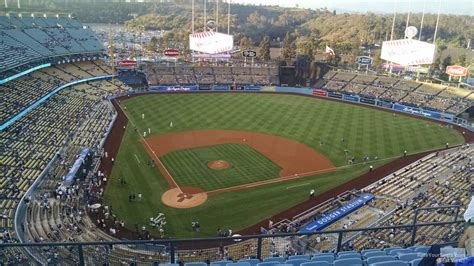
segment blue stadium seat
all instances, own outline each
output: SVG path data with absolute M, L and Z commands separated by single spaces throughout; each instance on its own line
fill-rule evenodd
M 312 258 L 311 261 L 326 261 L 330 263 L 333 263 L 334 261 L 334 257 L 331 253 L 330 255 L 317 255 Z
M 415 252 L 420 253 L 427 253 L 430 249 L 432 247 L 426 246 L 420 246 L 416 248 L 415 247 Z
M 238 262 L 234 263 L 227 263 L 226 266 L 250 266 L 252 265 L 248 262 Z
M 237 262 L 247 262 L 251 264 L 253 266 L 258 265 L 256 264 L 260 263 L 260 260 L 258 259 L 242 259 Z
M 310 262 L 306 262 L 301 264 L 301 266 L 330 266 L 333 264 L 326 261 L 312 261 Z
M 366 256 L 364 255 L 370 252 L 377 252 L 377 251 L 381 252 L 381 250 L 379 249 L 363 249 L 365 250 L 361 250 L 360 252 L 362 256 Z
M 369 266 L 411 266 L 408 263 L 399 261 L 388 261 L 384 262 L 380 262 L 372 264 L 369 264 Z
M 367 264 L 369 264 L 369 265 L 374 263 L 388 261 L 392 261 L 397 260 L 396 257 L 390 256 L 384 255 L 386 256 L 383 256 L 371 257 L 366 260 Z
M 310 261 L 307 259 L 290 259 L 285 262 L 285 264 L 289 264 L 295 266 L 300 266 L 301 264 Z
M 399 260 L 406 262 L 409 262 L 413 260 L 421 257 L 419 253 L 407 253 L 405 254 L 401 254 L 398 256 Z
M 285 259 L 282 257 L 270 257 L 268 258 L 264 258 L 263 262 L 273 262 L 284 263 Z
M 359 253 L 345 253 L 347 254 L 342 254 L 338 255 L 337 259 L 353 258 L 359 258 L 360 260 L 361 256 Z
M 422 259 L 423 258 L 417 258 L 419 259 L 415 259 L 410 262 L 410 265 L 413 266 L 418 266 L 420 263 Z
M 311 256 L 309 255 L 293 255 L 291 256 L 290 257 L 289 255 L 288 260 L 299 259 L 303 259 L 310 260 Z
M 202 262 L 194 262 L 190 263 L 185 263 L 184 266 L 207 266 L 207 264 Z
M 179 266 L 179 264 L 175 263 L 168 263 L 164 264 L 159 264 L 159 266 Z
M 382 256 L 386 256 L 386 253 L 382 251 L 371 251 L 373 252 L 368 252 L 363 254 L 363 257 L 367 258 L 371 257 Z
M 397 249 L 391 250 L 388 254 L 388 255 L 393 256 L 398 256 L 400 254 L 412 253 L 412 251 L 410 250 L 399 248 L 401 249 Z
M 354 251 L 341 251 L 337 253 L 338 256 L 342 254 L 360 254 L 358 252 Z
M 211 262 L 210 265 L 213 266 L 225 266 L 229 263 L 233 263 L 233 261 L 225 260 L 221 260 L 223 261 L 219 261 Z
M 389 254 L 391 250 L 402 249 L 401 247 L 392 247 L 388 248 L 385 248 L 383 251 L 388 255 Z
M 339 259 L 334 261 L 333 266 L 354 266 L 358 265 L 363 266 L 362 261 L 361 259 L 353 258 L 350 258 L 346 259 Z
M 277 261 L 267 261 L 259 263 L 258 262 L 257 266 L 277 266 L 283 264 L 284 264 L 284 263 Z

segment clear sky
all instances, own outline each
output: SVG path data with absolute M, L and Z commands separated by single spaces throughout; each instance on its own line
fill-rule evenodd
M 424 3 L 426 2 L 426 13 L 437 13 L 439 4 L 441 2 L 441 14 L 457 14 L 474 16 L 474 0 L 366 0 L 361 1 L 353 0 L 232 0 L 232 2 L 239 3 L 261 4 L 272 5 L 277 5 L 289 7 L 295 7 L 298 3 L 299 7 L 312 8 L 321 8 L 326 7 L 331 10 L 335 9 L 339 11 L 356 12 L 361 12 L 392 13 L 396 7 L 397 12 L 407 13 L 411 4 L 412 12 L 423 12 Z

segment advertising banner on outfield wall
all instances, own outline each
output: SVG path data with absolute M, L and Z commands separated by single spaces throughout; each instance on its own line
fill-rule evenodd
M 368 104 L 375 105 L 375 99 L 369 98 L 360 97 L 360 102 L 363 103 Z
M 357 96 L 347 95 L 343 95 L 343 100 L 355 102 L 359 102 L 359 97 Z
M 260 86 L 250 85 L 246 85 L 248 86 L 244 86 L 244 90 L 256 91 L 260 91 L 261 89 L 261 87 Z
M 191 34 L 189 36 L 189 44 L 190 50 L 208 54 L 215 54 L 222 53 L 233 50 L 233 36 L 231 35 L 215 32 L 209 31 L 207 32 L 203 32 Z
M 347 215 L 360 208 L 373 199 L 374 199 L 374 195 L 371 193 L 364 193 L 358 197 L 353 199 L 347 203 L 333 211 L 327 213 L 323 216 L 310 223 L 303 227 L 300 231 L 302 233 L 308 233 L 318 231 L 323 229 L 337 221 Z
M 387 102 L 379 100 L 378 100 L 376 104 L 378 106 L 392 109 L 392 104 L 391 102 Z
M 327 92 L 324 90 L 319 89 L 315 89 L 314 88 L 313 93 L 314 96 L 327 97 Z
M 212 85 L 211 88 L 213 90 L 223 91 L 227 91 L 230 90 L 230 86 L 228 85 Z
M 150 86 L 149 89 L 150 90 L 154 91 L 167 92 L 189 91 L 197 91 L 199 90 L 199 86 L 197 85 L 191 85 L 189 86 Z
M 342 94 L 330 91 L 326 92 L 328 93 L 328 97 L 336 98 L 341 99 L 342 99 Z
M 424 109 L 407 106 L 402 105 L 398 104 L 394 104 L 393 107 L 394 110 L 397 110 L 416 115 L 418 115 L 441 120 L 452 121 L 454 116 L 449 114 L 446 114 L 438 112 L 425 110 Z
M 400 39 L 402 40 L 385 41 L 382 45 L 381 58 L 385 60 L 399 64 L 403 66 L 431 64 L 433 63 L 433 61 L 435 50 L 435 45 L 429 43 L 411 39 Z

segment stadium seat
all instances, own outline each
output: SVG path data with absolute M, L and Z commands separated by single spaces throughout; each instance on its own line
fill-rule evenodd
M 411 266 L 418 266 L 420 263 L 422 259 L 423 258 L 419 258 L 412 260 L 410 263 Z
M 338 256 L 342 254 L 360 254 L 358 252 L 354 251 L 341 251 L 337 253 Z
M 422 246 L 415 248 L 415 252 L 420 253 L 427 253 L 430 249 L 432 247 L 426 246 Z
M 175 263 L 169 263 L 165 264 L 159 264 L 159 266 L 179 266 L 179 264 Z
M 276 261 L 265 261 L 267 262 L 262 262 L 257 264 L 257 266 L 276 266 L 284 264 L 285 263 L 283 263 Z
M 379 249 L 363 249 L 365 250 L 361 250 L 360 252 L 362 256 L 366 256 L 364 255 L 370 252 L 381 252 L 381 250 Z
M 237 262 L 247 262 L 251 264 L 253 266 L 258 264 L 259 262 L 260 264 L 260 260 L 258 259 L 242 259 Z
M 233 263 L 233 261 L 225 260 L 221 261 L 219 261 L 211 262 L 210 265 L 213 266 L 225 266 L 229 263 Z
M 388 255 L 393 256 L 398 256 L 399 254 L 412 253 L 412 251 L 411 250 L 403 249 L 393 249 L 395 250 L 391 250 L 388 254 Z
M 419 253 L 408 253 L 404 254 L 401 254 L 398 256 L 399 260 L 407 262 L 409 262 L 417 258 L 420 258 L 421 257 Z
M 369 264 L 369 266 L 409 266 L 409 264 L 405 262 L 397 261 L 386 261 L 384 262 L 378 262 L 373 264 Z
M 363 254 L 363 257 L 366 258 L 374 257 L 379 256 L 386 256 L 386 253 L 382 251 L 371 251 L 373 252 L 368 252 Z
M 307 259 L 290 259 L 285 262 L 285 264 L 287 264 L 295 266 L 300 266 L 301 264 L 310 261 Z
M 264 258 L 263 262 L 273 262 L 284 263 L 285 259 L 282 257 L 270 257 L 268 258 Z
M 248 262 L 238 262 L 234 263 L 227 263 L 226 266 L 250 266 L 252 265 Z
M 207 266 L 207 264 L 202 262 L 194 262 L 190 263 L 185 263 L 184 266 Z
M 371 264 L 379 262 L 390 261 L 396 260 L 396 257 L 390 256 L 379 256 L 375 257 L 371 257 L 366 260 L 367 264 Z
M 339 259 L 334 261 L 333 265 L 336 266 L 354 266 L 358 265 L 362 266 L 363 264 L 361 259 L 353 258 L 349 258 L 347 259 Z
M 348 253 L 346 254 L 342 254 L 338 255 L 337 259 L 355 258 L 359 258 L 360 260 L 361 256 L 359 253 Z
M 403 249 L 400 247 L 391 247 L 390 248 L 386 248 L 383 250 L 388 256 L 390 252 L 390 251 L 398 249 Z
M 306 262 L 301 264 L 301 266 L 329 266 L 333 264 L 326 261 L 312 261 L 310 262 Z
M 303 259 L 310 260 L 311 256 L 309 255 L 293 255 L 291 256 L 290 257 L 289 255 L 288 260 L 299 259 Z
M 330 263 L 333 263 L 334 261 L 334 257 L 331 253 L 330 255 L 317 255 L 312 258 L 311 261 L 326 261 Z

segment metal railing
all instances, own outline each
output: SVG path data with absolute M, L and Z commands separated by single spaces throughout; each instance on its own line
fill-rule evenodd
M 162 247 L 167 250 L 165 261 L 156 259 L 158 263 L 176 263 L 182 261 L 182 257 L 177 254 L 183 250 L 189 251 L 198 250 L 204 246 L 209 245 L 217 246 L 221 248 L 238 243 L 247 243 L 251 241 L 257 245 L 253 257 L 260 259 L 269 255 L 268 251 L 264 257 L 263 251 L 265 244 L 274 243 L 278 240 L 283 240 L 297 237 L 301 238 L 313 236 L 337 235 L 337 244 L 334 251 L 338 252 L 342 250 L 344 238 L 344 234 L 359 232 L 359 233 L 380 231 L 381 230 L 391 230 L 405 229 L 412 230 L 411 241 L 412 245 L 416 244 L 417 229 L 425 227 L 434 226 L 461 225 L 465 221 L 457 220 L 457 214 L 454 221 L 445 222 L 416 223 L 417 219 L 417 213 L 413 224 L 386 226 L 367 228 L 354 228 L 350 229 L 321 231 L 310 233 L 290 233 L 267 235 L 257 235 L 226 237 L 220 237 L 189 239 L 155 240 L 108 241 L 84 242 L 18 243 L 0 243 L 0 252 L 5 251 L 6 249 L 18 247 L 43 252 L 48 249 L 65 248 L 72 252 L 73 249 L 76 258 L 75 263 L 82 265 L 86 265 L 91 264 L 86 250 L 107 250 L 103 253 L 116 249 L 128 250 L 127 257 L 130 261 L 136 260 L 137 255 L 132 252 L 137 252 L 139 255 L 156 254 L 149 251 L 152 248 Z M 448 208 L 453 208 L 453 206 L 443 206 L 439 207 L 423 208 L 419 210 L 428 210 Z M 444 241 L 447 243 L 421 243 L 424 244 L 452 244 L 454 241 Z M 50 261 L 36 261 L 41 264 L 50 263 Z M 144 247 L 142 249 L 133 247 Z

